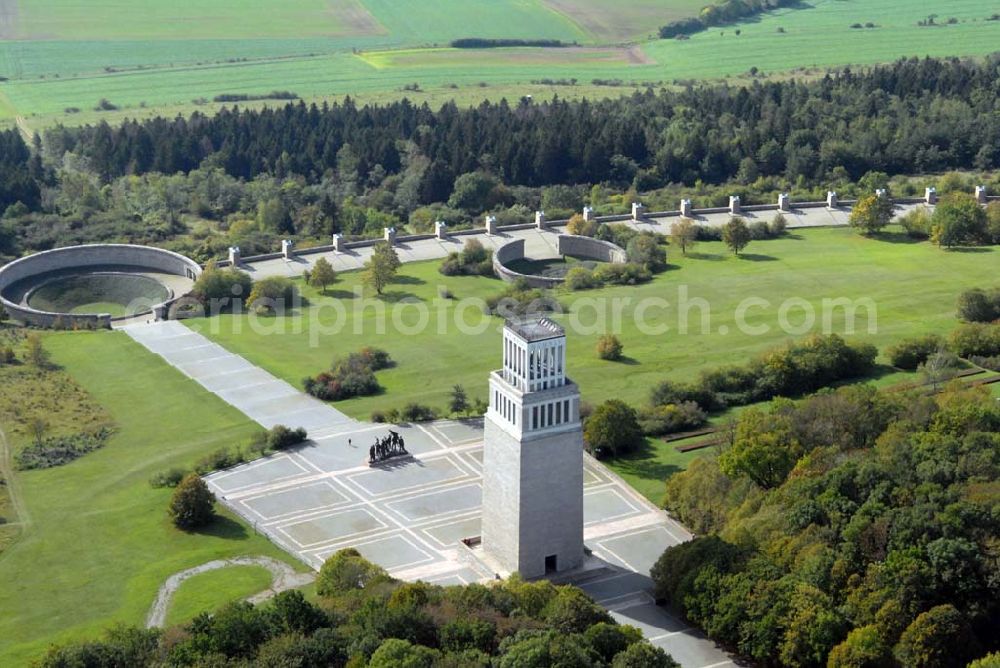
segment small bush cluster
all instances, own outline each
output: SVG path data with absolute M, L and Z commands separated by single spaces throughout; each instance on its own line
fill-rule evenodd
M 943 349 L 944 341 L 938 335 L 928 335 L 903 340 L 887 349 L 886 352 L 891 364 L 895 367 L 906 370 L 915 370 L 932 355 Z
M 402 409 L 393 408 L 386 411 L 376 410 L 371 415 L 372 422 L 379 423 L 402 423 L 425 422 L 431 421 L 436 419 L 440 416 L 438 410 L 430 406 L 414 402 L 406 404 Z
M 623 355 L 623 345 L 617 336 L 609 334 L 600 337 L 596 347 L 597 354 L 600 359 L 610 361 L 618 361 L 622 359 Z
M 953 332 L 949 340 L 949 349 L 963 358 L 969 358 L 974 356 L 989 357 L 1000 355 L 1000 324 L 970 323 L 960 327 Z
M 486 299 L 487 310 L 489 314 L 507 318 L 519 316 L 531 313 L 539 313 L 558 312 L 562 310 L 561 305 L 545 291 L 533 287 L 524 279 L 519 279 L 511 284 L 502 292 Z
M 644 408 L 639 414 L 639 423 L 642 430 L 647 435 L 656 436 L 686 431 L 703 426 L 707 421 L 707 414 L 698 404 L 692 401 L 659 405 Z
M 254 282 L 248 300 L 248 305 L 259 313 L 284 313 L 299 302 L 298 288 L 291 279 L 281 276 L 270 276 Z
M 306 392 L 322 400 L 335 401 L 360 396 L 369 396 L 377 393 L 381 388 L 375 376 L 375 371 L 386 368 L 391 365 L 391 360 L 387 352 L 375 348 L 367 347 L 333 364 L 331 371 L 321 373 L 314 378 L 308 378 L 303 381 Z
M 204 304 L 213 306 L 213 312 L 233 308 L 249 297 L 253 288 L 253 280 L 249 275 L 235 268 L 230 268 L 219 269 L 214 262 L 209 262 L 192 287 L 191 294 Z
M 485 248 L 480 241 L 473 239 L 468 239 L 465 244 L 462 251 L 449 254 L 439 268 L 440 273 L 447 276 L 462 275 L 493 276 L 492 251 Z
M 621 264 L 608 263 L 599 265 L 596 269 L 591 270 L 585 267 L 573 267 L 567 272 L 564 284 L 568 290 L 577 291 L 598 288 L 607 285 L 636 285 L 650 281 L 652 277 L 651 271 L 640 264 L 629 262 Z
M 922 240 L 930 238 L 932 230 L 932 224 L 931 217 L 924 208 L 916 208 L 902 216 L 897 220 L 909 237 Z
M 717 411 L 730 406 L 746 405 L 782 396 L 799 396 L 828 386 L 835 382 L 867 375 L 874 369 L 877 349 L 869 344 L 851 344 L 834 334 L 827 336 L 815 335 L 765 353 L 742 366 L 731 366 L 703 372 L 696 383 L 687 385 L 664 382 L 655 387 L 651 396 L 651 405 L 656 406 L 693 402 L 705 412 Z
M 150 486 L 154 488 L 175 488 L 188 473 L 182 468 L 174 467 L 155 474 L 149 480 Z
M 968 322 L 987 323 L 1000 320 L 1000 288 L 995 288 L 987 291 L 977 288 L 962 293 L 959 298 L 958 305 L 958 313 L 960 318 Z
M 280 451 L 285 450 L 306 441 L 308 437 L 306 430 L 301 427 L 295 429 L 291 429 L 283 425 L 276 425 L 269 430 L 266 437 L 266 444 L 268 448 L 274 451 Z
M 1000 355 L 996 355 L 987 357 L 983 356 L 973 355 L 968 359 L 971 363 L 988 370 L 1000 372 Z
M 42 439 L 22 449 L 16 456 L 17 467 L 22 470 L 46 469 L 66 464 L 88 453 L 103 447 L 113 433 L 112 429 L 104 427 L 92 432 L 86 432 L 69 435 L 55 436 Z

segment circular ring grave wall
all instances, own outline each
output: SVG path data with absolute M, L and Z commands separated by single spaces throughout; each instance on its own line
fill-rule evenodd
M 562 234 L 557 237 L 558 255 L 565 255 L 622 265 L 627 262 L 627 255 L 624 249 L 612 243 L 583 236 Z M 511 282 L 521 279 L 525 280 L 530 286 L 538 288 L 554 288 L 564 283 L 564 277 L 553 277 L 519 273 L 506 266 L 510 263 L 525 258 L 525 239 L 517 239 L 502 246 L 495 251 L 493 259 L 494 272 L 504 281 Z
M 201 267 L 194 261 L 180 254 L 152 247 L 120 244 L 94 244 L 61 248 L 42 252 L 19 259 L 0 268 L 0 304 L 12 318 L 40 327 L 110 327 L 112 320 L 150 314 L 160 319 L 178 294 L 184 294 L 201 272 Z

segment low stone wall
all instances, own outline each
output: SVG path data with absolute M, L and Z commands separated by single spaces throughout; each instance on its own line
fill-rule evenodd
M 104 266 L 135 267 L 136 271 L 153 271 L 188 277 L 193 280 L 201 274 L 201 267 L 191 259 L 174 252 L 151 247 L 125 244 L 95 244 L 65 247 L 37 253 L 14 261 L 0 268 L 0 304 L 12 318 L 37 327 L 51 327 L 57 324 L 71 328 L 110 328 L 112 316 L 105 314 L 97 315 L 69 314 L 40 311 L 13 301 L 7 297 L 8 289 L 23 281 L 55 272 Z M 166 311 L 158 306 L 153 307 L 153 312 L 158 314 Z
M 513 271 L 506 266 L 507 263 L 525 258 L 525 239 L 517 239 L 498 248 L 493 255 L 493 268 L 498 277 L 507 282 L 514 282 L 520 279 L 526 281 L 531 287 L 547 289 L 555 287 L 563 283 L 563 279 L 523 274 Z

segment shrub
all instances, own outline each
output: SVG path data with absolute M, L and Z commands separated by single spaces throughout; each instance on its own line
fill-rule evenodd
M 214 504 L 215 498 L 203 480 L 197 474 L 191 473 L 183 478 L 174 490 L 168 509 L 173 522 L 179 529 L 190 530 L 205 526 L 214 520 Z
M 898 368 L 908 370 L 915 370 L 933 354 L 939 351 L 944 345 L 943 339 L 936 335 L 928 335 L 926 336 L 906 339 L 887 349 L 886 353 L 892 365 Z
M 221 448 L 212 452 L 198 460 L 195 465 L 195 472 L 200 475 L 204 475 L 210 472 L 230 468 L 245 462 L 245 458 L 239 450 L 225 448 Z
M 95 431 L 45 438 L 41 438 L 47 426 L 41 421 L 36 440 L 22 449 L 16 456 L 17 467 L 22 470 L 46 469 L 66 464 L 88 453 L 103 447 L 113 432 L 110 428 L 102 428 Z
M 970 322 L 988 323 L 1000 319 L 1000 289 L 995 289 L 988 291 L 976 288 L 962 293 L 959 298 L 958 305 L 958 314 L 961 319 Z
M 702 225 L 696 225 L 696 241 L 722 241 L 723 239 L 722 227 L 717 227 Z
M 635 450 L 644 442 L 636 411 L 620 400 L 610 399 L 598 406 L 586 421 L 584 427 L 584 437 L 588 447 L 597 457 L 618 456 Z
M 975 356 L 970 356 L 969 361 L 973 364 L 988 370 L 1000 372 L 1000 355 L 988 357 L 979 356 L 973 355 Z
M 705 411 L 710 411 L 725 407 L 720 405 L 718 399 L 713 391 L 706 387 L 689 384 L 682 385 L 667 381 L 662 381 L 653 388 L 650 397 L 651 406 L 657 406 L 693 402 Z
M 623 345 L 617 336 L 609 334 L 601 337 L 598 341 L 596 348 L 598 357 L 603 360 L 614 361 L 618 361 L 622 359 L 623 355 Z
M 928 239 L 931 234 L 931 218 L 926 209 L 921 207 L 912 210 L 899 218 L 899 222 L 906 232 L 909 237 L 917 239 Z
M 493 276 L 492 251 L 485 248 L 479 240 L 469 238 L 461 252 L 450 253 L 439 268 L 440 273 L 447 275 L 474 275 Z
M 770 237 L 773 238 L 779 237 L 786 233 L 787 225 L 787 220 L 781 213 L 777 213 L 768 224 L 768 232 Z
M 594 278 L 603 284 L 624 285 L 634 285 L 647 282 L 652 278 L 651 272 L 643 266 L 630 262 L 623 264 L 616 264 L 610 263 L 600 265 L 593 273 Z
M 314 378 L 308 378 L 303 381 L 304 388 L 307 393 L 325 401 L 335 401 L 360 396 L 369 396 L 377 393 L 381 388 L 375 376 L 374 372 L 391 366 L 392 362 L 388 353 L 380 349 L 367 347 L 334 363 L 330 371 L 320 373 Z
M 1000 244 L 1000 202 L 996 201 L 992 201 L 986 206 L 987 222 L 987 234 L 990 242 L 994 244 Z
M 949 340 L 949 346 L 952 351 L 965 358 L 976 356 L 988 357 L 1000 355 L 1000 325 L 977 323 L 971 323 L 960 327 L 953 332 Z
M 666 266 L 666 252 L 654 235 L 642 233 L 629 240 L 626 247 L 626 252 L 629 262 L 640 266 L 651 272 L 662 271 Z
M 328 558 L 322 565 L 316 580 L 316 591 L 319 596 L 332 597 L 352 591 L 362 589 L 375 582 L 382 581 L 389 582 L 389 577 L 383 569 L 365 560 L 355 548 L 346 548 L 338 551 Z
M 626 248 L 630 240 L 641 233 L 625 224 L 607 224 L 605 225 L 600 225 L 594 235 L 597 239 L 610 242 L 622 248 Z
M 592 237 L 597 233 L 598 223 L 595 221 L 586 221 L 582 215 L 578 213 L 572 216 L 568 221 L 566 230 L 568 234 L 590 237 Z
M 375 371 L 382 370 L 388 368 L 393 364 L 389 353 L 385 350 L 369 346 L 360 349 L 357 353 L 360 357 L 366 363 Z
M 754 221 L 748 225 L 751 240 L 766 240 L 771 236 L 767 222 L 763 221 Z
M 186 473 L 183 469 L 174 467 L 153 475 L 149 481 L 152 488 L 175 488 L 181 481 L 185 477 Z
M 639 415 L 639 423 L 644 433 L 653 436 L 679 432 L 697 428 L 707 423 L 707 414 L 701 409 L 697 403 L 688 401 L 678 404 L 670 404 L 654 406 L 643 410 Z
M 194 284 L 190 293 L 208 306 L 211 313 L 216 313 L 240 303 L 250 295 L 253 285 L 253 280 L 249 275 L 235 268 L 218 269 L 214 262 L 209 262 Z
M 942 198 L 935 208 L 932 218 L 932 241 L 941 246 L 948 247 L 977 244 L 987 240 L 988 221 L 986 212 L 971 195 L 960 193 L 951 193 Z
M 400 414 L 401 419 L 406 422 L 424 422 L 436 419 L 437 415 L 436 411 L 431 407 L 418 403 L 412 402 L 405 405 Z
M 307 440 L 307 433 L 305 429 L 300 427 L 293 430 L 283 425 L 276 425 L 268 431 L 266 439 L 266 444 L 268 448 L 277 451 L 281 451 L 299 444 Z
M 518 279 L 499 294 L 486 299 L 488 313 L 506 318 L 529 314 L 561 311 L 561 306 L 557 301 L 541 290 L 530 286 L 526 280 Z
M 261 312 L 276 313 L 283 313 L 298 302 L 298 290 L 295 284 L 289 278 L 281 276 L 270 276 L 254 282 L 248 301 L 249 306 Z
M 566 273 L 564 285 L 570 290 L 577 291 L 596 288 L 601 286 L 601 282 L 596 279 L 592 270 L 585 267 L 572 267 Z

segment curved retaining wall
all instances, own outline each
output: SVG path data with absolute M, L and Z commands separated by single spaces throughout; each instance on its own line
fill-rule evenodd
M 123 266 L 134 267 L 138 270 L 151 270 L 195 279 L 201 274 L 201 267 L 191 259 L 174 252 L 146 246 L 122 244 L 94 244 L 66 247 L 40 252 L 14 261 L 0 268 L 0 304 L 11 317 L 31 325 L 42 327 L 52 327 L 58 321 L 68 327 L 110 327 L 112 316 L 105 314 L 68 314 L 40 311 L 9 300 L 5 293 L 11 286 L 24 280 L 54 272 L 80 268 L 104 266 Z M 153 306 L 153 312 L 160 316 L 165 310 L 165 305 Z
M 559 235 L 557 241 L 559 255 L 568 255 L 616 264 L 623 264 L 627 262 L 627 254 L 622 248 L 610 242 L 583 236 L 573 235 Z
M 562 234 L 557 237 L 559 255 L 568 255 L 623 265 L 627 261 L 626 251 L 612 243 L 583 236 Z M 496 274 L 504 281 L 511 282 L 521 279 L 527 282 L 531 287 L 547 289 L 562 285 L 566 279 L 518 273 L 507 267 L 507 263 L 525 258 L 525 239 L 517 239 L 498 248 L 493 255 L 493 267 Z

